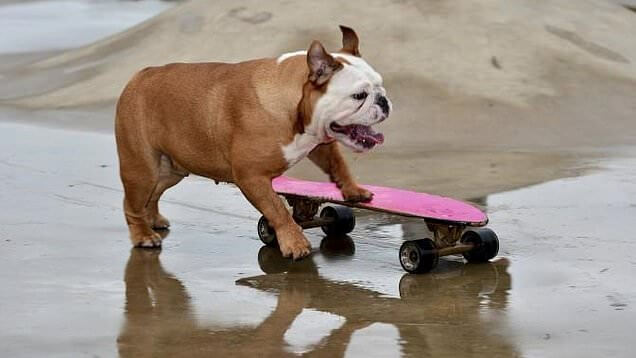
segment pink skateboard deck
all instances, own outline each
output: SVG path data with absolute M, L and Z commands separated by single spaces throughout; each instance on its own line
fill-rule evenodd
M 284 176 L 273 179 L 273 188 L 278 194 L 306 198 L 323 202 L 331 202 L 348 206 L 401 215 L 454 223 L 460 223 L 472 226 L 483 226 L 487 224 L 488 218 L 482 211 L 471 205 L 458 200 L 429 194 L 394 188 L 366 185 L 361 186 L 374 193 L 373 201 L 365 203 L 353 203 L 344 201 L 340 191 L 334 183 L 307 181 Z

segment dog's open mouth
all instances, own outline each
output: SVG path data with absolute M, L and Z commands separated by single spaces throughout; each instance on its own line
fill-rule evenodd
M 358 124 L 354 124 L 345 126 L 341 126 L 334 122 L 330 123 L 330 129 L 337 133 L 343 134 L 349 137 L 354 143 L 367 149 L 372 149 L 375 145 L 384 143 L 384 137 L 382 133 L 377 133 L 369 126 L 362 125 Z

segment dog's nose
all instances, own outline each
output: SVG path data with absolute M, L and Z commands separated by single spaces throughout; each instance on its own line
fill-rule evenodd
M 389 112 L 389 104 L 387 98 L 384 96 L 378 96 L 375 102 L 378 106 L 379 105 L 382 110 L 384 114 L 388 116 Z

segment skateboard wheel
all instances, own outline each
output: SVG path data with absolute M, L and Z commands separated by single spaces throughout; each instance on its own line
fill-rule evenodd
M 355 216 L 351 208 L 344 206 L 325 206 L 320 213 L 320 218 L 331 218 L 333 221 L 328 224 L 320 226 L 326 235 L 340 235 L 349 233 L 355 228 Z
M 399 258 L 402 268 L 409 273 L 424 273 L 429 271 L 436 267 L 439 259 L 434 242 L 429 239 L 420 239 L 422 240 L 407 241 L 402 244 L 399 250 Z
M 267 219 L 263 215 L 259 220 L 257 225 L 257 229 L 258 235 L 260 239 L 265 245 L 274 247 L 278 245 L 278 241 L 277 240 L 275 231 L 270 227 Z
M 474 263 L 478 263 L 487 262 L 498 254 L 499 246 L 499 241 L 495 232 L 487 228 L 474 228 L 467 231 L 462 235 L 461 242 L 464 243 L 471 243 L 475 246 L 473 249 L 463 254 L 464 258 L 469 262 Z

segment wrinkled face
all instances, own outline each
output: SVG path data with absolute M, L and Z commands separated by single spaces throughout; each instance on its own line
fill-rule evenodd
M 323 140 L 335 139 L 357 152 L 367 151 L 384 141 L 383 135 L 374 131 L 372 126 L 385 120 L 390 114 L 392 107 L 390 100 L 386 96 L 386 91 L 382 85 L 382 78 L 363 58 L 341 53 L 333 53 L 332 56 L 337 60 L 343 63 L 343 67 L 334 73 L 327 84 L 326 90 L 315 103 L 311 121 L 308 127 Z

